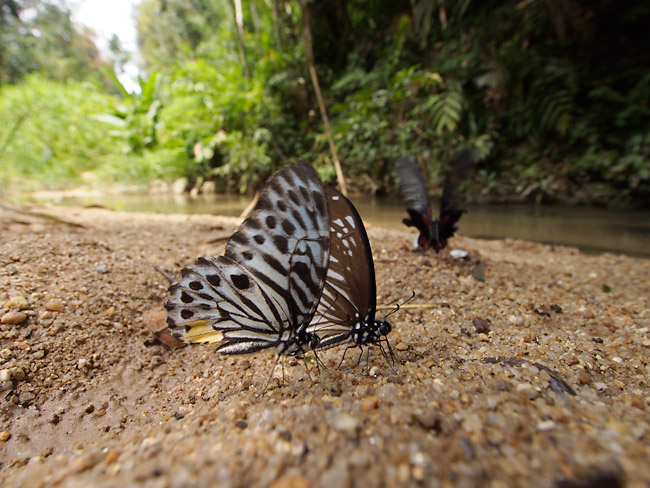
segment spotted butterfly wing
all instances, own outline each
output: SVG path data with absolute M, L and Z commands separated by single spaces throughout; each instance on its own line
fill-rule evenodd
M 351 343 L 356 346 L 379 344 L 380 340 L 391 330 L 388 322 L 375 320 L 376 308 L 376 286 L 374 265 L 371 248 L 363 222 L 353 204 L 334 188 L 326 188 L 325 192 L 330 214 L 330 254 L 326 280 L 318 309 L 308 329 L 320 337 L 319 348 L 324 349 L 343 343 Z
M 194 266 L 182 270 L 182 279 L 170 287 L 172 298 L 167 301 L 168 323 L 174 334 L 187 342 L 219 342 L 218 351 L 225 354 L 241 354 L 274 347 L 279 354 L 297 354 L 316 346 L 317 337 L 305 330 L 315 311 L 324 285 L 329 253 L 329 215 L 322 185 L 315 170 L 306 162 L 287 167 L 273 176 L 266 185 L 252 214 L 229 239 L 224 256 L 198 259 Z

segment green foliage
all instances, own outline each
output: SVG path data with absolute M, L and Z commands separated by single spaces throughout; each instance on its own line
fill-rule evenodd
M 432 188 L 440 184 L 448 162 L 460 146 L 474 147 L 478 162 L 470 183 L 472 193 L 487 198 L 650 205 L 650 39 L 646 34 L 650 7 L 642 3 L 629 10 L 607 0 L 587 4 L 571 0 L 484 2 L 437 0 L 355 0 L 323 2 L 288 0 L 253 0 L 243 3 L 243 48 L 240 52 L 230 0 L 142 0 L 137 8 L 138 46 L 147 71 L 135 93 L 127 92 L 111 70 L 101 70 L 89 35 L 71 22 L 68 10 L 37 0 L 33 16 L 20 15 L 29 2 L 16 0 L 19 16 L 2 9 L 0 19 L 0 82 L 14 82 L 30 71 L 41 70 L 54 79 L 81 78 L 99 83 L 109 80 L 122 98 L 103 98 L 105 104 L 88 114 L 82 132 L 96 135 L 87 148 L 65 153 L 72 162 L 85 150 L 99 155 L 73 169 L 71 162 L 57 161 L 56 168 L 72 178 L 89 167 L 104 179 L 145 181 L 149 179 L 186 177 L 193 186 L 212 179 L 220 190 L 248 191 L 257 188 L 268 175 L 284 163 L 299 158 L 313 160 L 324 179 L 334 179 L 330 150 L 306 63 L 302 19 L 303 5 L 308 6 L 315 62 L 333 134 L 345 174 L 356 190 L 389 193 L 395 189 L 392 161 L 402 155 L 414 155 L 425 168 Z M 12 158 L 13 174 L 34 174 L 63 152 L 42 138 L 30 147 L 21 136 L 38 137 L 29 124 L 34 115 L 18 104 L 0 133 L 0 157 Z M 115 38 L 111 45 L 117 68 L 126 59 Z M 69 110 L 65 102 L 60 103 L 61 119 L 84 108 L 82 103 Z M 81 89 L 82 85 L 56 84 L 46 90 Z M 25 83 L 45 83 L 44 78 L 32 78 Z
M 47 187 L 57 187 L 78 181 L 82 172 L 93 170 L 106 162 L 109 155 L 115 151 L 116 140 L 107 132 L 104 124 L 95 120 L 95 116 L 108 111 L 114 102 L 113 97 L 98 92 L 95 87 L 82 83 L 73 82 L 61 83 L 44 79 L 42 75 L 29 75 L 20 84 L 0 88 L 0 119 L 4 122 L 0 127 L 0 177 L 5 184 L 19 185 L 24 179 L 33 180 Z

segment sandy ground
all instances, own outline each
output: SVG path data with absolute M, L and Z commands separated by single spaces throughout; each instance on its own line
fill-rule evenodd
M 221 254 L 225 238 L 236 229 L 237 220 L 223 217 L 120 213 L 101 209 L 40 208 L 44 212 L 81 225 L 77 226 L 6 211 L 0 213 L 0 482 L 5 487 L 61 486 L 71 487 L 270 486 L 275 488 L 371 486 L 492 487 L 525 486 L 559 487 L 650 486 L 650 261 L 614 255 L 589 256 L 572 249 L 515 241 L 486 241 L 457 237 L 450 246 L 470 251 L 470 259 L 456 260 L 447 253 L 414 253 L 408 249 L 414 234 L 368 228 L 376 262 L 379 305 L 416 293 L 414 300 L 391 317 L 395 372 L 376 348 L 355 368 L 359 353 L 351 350 L 339 370 L 342 347 L 320 354 L 328 369 L 319 375 L 311 361 L 313 385 L 302 362 L 290 361 L 276 370 L 269 389 L 261 396 L 275 359 L 272 353 L 233 357 L 217 355 L 211 346 L 171 348 L 157 340 L 153 332 L 163 327 L 167 280 L 154 269 L 156 265 L 173 275 L 200 256 Z

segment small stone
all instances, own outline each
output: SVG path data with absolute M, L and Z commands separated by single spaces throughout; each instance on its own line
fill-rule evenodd
M 516 385 L 516 391 L 523 396 L 531 400 L 535 398 L 539 395 L 539 392 L 535 389 L 533 385 L 529 383 L 520 383 Z
M 49 300 L 45 305 L 46 310 L 54 312 L 59 312 L 63 311 L 63 304 L 61 301 L 57 300 Z
M 5 382 L 11 380 L 11 373 L 9 369 L 1 369 L 0 372 L 0 382 Z
M 104 459 L 104 460 L 106 464 L 110 464 L 114 462 L 119 458 L 120 454 L 120 452 L 115 450 L 110 450 L 106 455 Z
M 472 324 L 473 324 L 477 333 L 482 333 L 486 334 L 489 332 L 491 323 L 489 319 L 485 319 L 478 317 L 474 317 L 472 320 Z
M 592 379 L 591 375 L 585 370 L 583 369 L 578 372 L 577 378 L 579 383 L 581 384 L 588 385 L 592 383 Z
M 11 297 L 4 305 L 5 308 L 12 308 L 20 310 L 26 309 L 30 308 L 27 299 L 23 296 L 17 295 Z
M 183 412 L 179 411 L 175 413 L 174 412 L 174 417 L 176 420 L 180 420 L 184 418 L 185 414 Z
M 544 432 L 554 430 L 556 426 L 555 422 L 551 420 L 544 420 L 546 421 L 542 421 L 537 424 L 536 429 L 539 432 Z
M 373 395 L 363 399 L 361 403 L 360 408 L 362 411 L 370 411 L 376 409 L 379 403 L 379 399 L 377 396 Z
M 508 318 L 508 321 L 512 324 L 516 326 L 518 326 L 522 325 L 523 321 L 523 319 L 514 315 L 510 315 Z
M 166 321 L 167 315 L 166 311 L 162 310 L 153 310 L 143 314 L 142 319 L 143 326 L 148 330 L 155 332 L 159 331 L 168 326 Z
M 84 411 L 88 414 L 89 414 L 93 413 L 95 408 L 94 405 L 90 404 L 88 405 L 87 405 Z
M 12 353 L 11 349 L 6 348 L 0 351 L 0 356 L 4 359 L 9 359 L 7 358 L 11 357 Z
M 108 266 L 102 261 L 100 261 L 96 266 L 96 271 L 101 274 L 106 274 L 108 271 Z
M 19 367 L 12 367 L 14 368 L 10 368 L 10 372 L 11 378 L 19 381 L 25 379 L 26 375 L 23 369 Z
M 408 350 L 409 346 L 408 344 L 401 341 L 395 346 L 396 349 L 400 351 L 404 351 Z
M 604 342 L 602 338 L 598 337 L 593 337 L 592 339 L 595 343 L 602 344 Z
M 0 320 L 1 324 L 10 324 L 14 325 L 23 323 L 27 319 L 27 315 L 23 312 L 17 311 L 19 312 L 11 311 L 13 312 L 8 312 L 4 314 Z
M 351 434 L 355 433 L 359 425 L 359 421 L 354 417 L 347 413 L 339 411 L 329 415 L 328 422 L 331 427 L 338 431 L 343 432 L 347 434 Z
M 19 403 L 23 404 L 31 401 L 34 400 L 34 399 L 36 395 L 32 392 L 27 391 L 21 394 L 19 398 Z
M 311 485 L 309 481 L 305 478 L 299 475 L 286 475 L 288 476 L 283 476 L 277 479 L 272 483 L 271 482 L 270 488 L 309 488 Z
M 603 382 L 596 382 L 594 385 L 596 388 L 597 389 L 602 391 L 603 390 L 607 389 L 607 385 Z
M 83 454 L 71 462 L 71 467 L 74 472 L 79 473 L 86 470 L 91 468 L 103 460 L 102 452 L 91 452 Z
M 439 417 L 436 413 L 432 412 L 425 412 L 421 413 L 415 413 L 414 418 L 421 427 L 428 430 L 433 430 L 440 433 L 441 427 L 441 422 Z
M 376 377 L 379 371 L 379 369 L 377 366 L 373 366 L 370 370 L 368 374 L 370 375 L 368 376 Z
M 245 429 L 248 427 L 248 423 L 242 420 L 238 420 L 240 421 L 235 422 L 235 426 L 240 429 Z
M 0 440 L 1 442 L 5 442 L 9 440 L 11 436 L 11 434 L 7 431 L 3 431 L 1 432 L 0 433 Z
M 105 314 L 108 318 L 112 318 L 115 315 L 116 311 L 115 307 L 114 306 L 110 306 L 105 312 Z

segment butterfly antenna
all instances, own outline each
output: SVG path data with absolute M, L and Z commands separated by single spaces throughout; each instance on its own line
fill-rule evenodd
M 404 305 L 414 298 L 415 294 L 415 291 L 412 291 L 411 296 L 407 298 L 404 302 L 396 304 L 395 308 L 388 313 L 384 316 L 383 321 L 387 321 L 385 320 L 391 315 L 397 312 L 400 308 L 400 307 Z M 388 305 L 390 305 L 390 303 L 394 303 L 400 299 L 393 300 L 395 301 L 389 303 Z
M 174 282 L 174 278 L 168 273 L 163 269 L 159 266 L 157 265 L 153 268 L 158 272 L 166 279 L 167 279 L 170 284 L 171 284 Z

